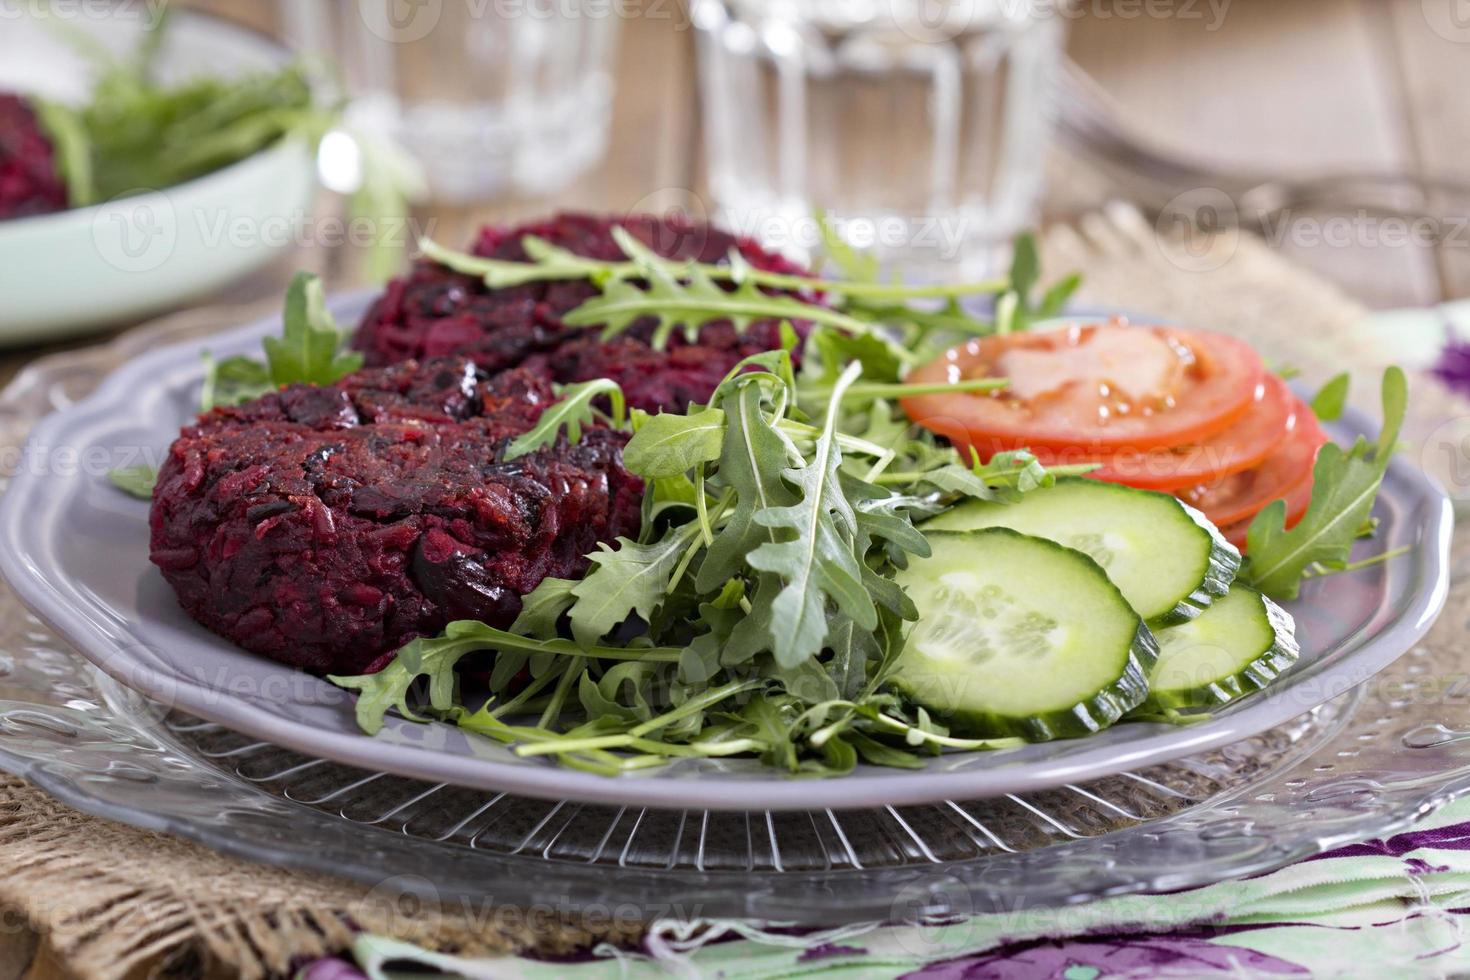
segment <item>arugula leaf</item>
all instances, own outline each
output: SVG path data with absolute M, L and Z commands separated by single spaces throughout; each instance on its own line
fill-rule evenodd
M 574 637 L 584 646 L 590 646 L 634 614 L 648 620 L 668 596 L 671 578 L 684 553 L 699 533 L 699 525 L 691 523 L 671 529 L 657 542 L 645 545 L 620 536 L 615 549 L 603 543 L 589 557 L 593 566 L 586 575 L 570 592 L 577 600 L 569 612 Z
M 1081 285 L 1082 277 L 1080 273 L 1073 273 L 1055 283 L 1045 291 L 1033 314 L 1033 319 L 1045 319 L 1058 316 L 1062 314 L 1067 302 Z
M 295 383 L 320 385 L 329 384 L 361 368 L 364 359 L 361 353 L 341 351 L 349 332 L 338 326 L 325 304 L 325 297 L 320 279 L 312 274 L 298 271 L 288 288 L 283 319 L 282 337 L 266 337 L 263 341 L 272 385 L 279 386 Z
M 380 731 L 387 712 L 394 709 L 410 721 L 422 721 L 409 705 L 410 692 L 417 679 L 428 678 L 428 703 L 435 712 L 447 712 L 454 706 L 456 679 L 454 668 L 465 655 L 480 650 L 513 651 L 525 654 L 547 654 L 565 657 L 591 657 L 619 661 L 641 660 L 676 663 L 681 652 L 676 648 L 610 647 L 580 647 L 571 641 L 560 639 L 538 640 L 503 631 L 477 621 L 463 620 L 449 623 L 440 637 L 415 639 L 403 647 L 388 665 L 375 674 L 351 676 L 329 675 L 326 679 L 338 686 L 360 692 L 354 713 L 359 727 L 369 735 Z
M 806 320 L 858 333 L 870 331 L 872 325 L 831 308 L 808 304 L 792 297 L 765 293 L 750 279 L 727 290 L 718 285 L 701 266 L 690 266 L 688 283 L 673 278 L 662 268 L 647 268 L 648 285 L 646 289 L 622 278 L 607 281 L 601 293 L 561 317 L 565 324 L 576 327 L 601 326 L 604 340 L 620 334 L 646 316 L 658 321 L 650 343 L 657 349 L 663 349 L 674 331 L 682 327 L 684 335 L 692 340 L 706 323 L 729 320 L 742 333 L 754 319 Z
M 1407 382 L 1401 369 L 1392 366 L 1385 372 L 1382 384 L 1383 426 L 1377 443 L 1372 446 L 1361 436 L 1349 450 L 1329 442 L 1320 449 L 1314 468 L 1312 498 L 1307 510 L 1294 528 L 1285 530 L 1285 501 L 1275 501 L 1254 518 L 1247 531 L 1247 559 L 1240 579 L 1274 598 L 1289 600 L 1297 597 L 1303 578 L 1315 564 L 1329 565 L 1345 562 L 1360 529 L 1370 517 L 1373 503 L 1399 436 L 1407 405 Z
M 1024 301 L 1029 296 L 1040 275 L 1040 261 L 1034 235 L 1026 231 L 1016 236 L 1013 242 L 1013 252 L 1010 273 L 1010 290 Z
M 1073 273 L 1045 289 L 1039 300 L 1033 300 L 1033 293 L 1040 279 L 1040 259 L 1035 237 L 1029 231 L 1015 237 L 1009 290 L 998 299 L 996 312 L 997 332 L 1004 333 L 1028 329 L 1034 322 L 1060 315 L 1066 304 L 1081 283 L 1081 275 Z
M 341 350 L 350 333 L 339 327 L 326 307 L 320 279 L 312 274 L 298 271 L 289 287 L 284 310 L 282 336 L 264 338 L 262 343 L 267 355 L 265 362 L 240 354 L 216 361 L 207 351 L 202 355 L 205 366 L 205 376 L 200 397 L 200 412 L 207 412 L 216 407 L 236 405 L 252 400 L 290 383 L 321 385 L 330 384 L 361 368 L 363 360 L 361 353 Z
M 504 453 L 504 460 L 513 460 L 553 444 L 564 426 L 569 442 L 575 444 L 580 440 L 583 424 L 592 425 L 596 419 L 593 402 L 597 397 L 607 396 L 611 402 L 613 427 L 622 428 L 626 420 L 625 398 L 618 384 L 607 377 L 564 386 L 560 391 L 561 398 L 544 412 L 532 429 L 514 438 Z
M 521 239 L 521 244 L 531 261 L 524 262 L 478 256 L 447 248 L 426 237 L 419 240 L 418 247 L 422 256 L 462 274 L 480 276 L 488 287 L 494 289 L 509 288 L 533 282 L 585 279 L 596 281 L 631 274 L 634 270 L 631 264 L 624 265 L 616 273 L 609 271 L 608 263 L 584 258 L 529 234 Z
M 871 764 L 894 768 L 915 769 L 923 769 L 926 765 L 923 759 L 911 751 L 895 748 L 877 740 L 861 732 L 850 732 L 847 737 L 862 759 Z
M 809 336 L 803 367 L 803 377 L 829 385 L 835 382 L 847 364 L 855 360 L 862 364 L 864 378 L 874 382 L 899 382 L 905 365 L 890 343 L 872 334 L 850 334 L 818 330 Z
M 793 375 L 794 330 L 782 330 L 786 348 L 748 357 L 728 373 L 707 403 L 686 415 L 634 413 L 624 462 L 647 481 L 642 520 L 649 540 L 621 539 L 590 556 L 591 570 L 579 581 L 549 580 L 527 596 L 511 634 L 445 635 L 429 650 L 410 645 L 399 658 L 412 685 L 430 655 L 472 640 L 498 652 L 489 679 L 492 694 L 509 695 L 513 677 L 531 675 L 509 698 L 469 713 L 452 705 L 452 667 L 430 671 L 430 701 L 447 690 L 455 723 L 514 746 L 517 755 L 550 755 L 563 765 L 612 775 L 679 758 L 754 754 L 797 775 L 840 776 L 863 758 L 875 764 L 909 766 L 944 747 L 978 750 L 1014 744 L 1013 740 L 960 739 L 879 687 L 904 643 L 904 623 L 918 612 L 893 575 L 930 546 L 914 522 L 970 495 L 1003 501 L 1051 482 L 1055 475 L 1024 451 L 965 465 L 953 448 L 894 413 L 887 400 L 923 387 L 902 384 L 902 356 L 871 319 L 872 335 L 813 329 L 800 384 Z M 628 262 L 599 264 L 527 238 L 528 263 L 449 257 L 460 269 L 489 277 L 588 277 L 604 291 L 605 310 L 625 296 L 628 306 L 596 315 L 615 332 L 645 315 L 656 315 L 655 343 L 730 310 L 716 304 L 788 300 L 758 290 L 801 288 L 801 278 L 759 272 L 735 255 L 724 268 L 666 260 L 623 231 L 617 235 Z M 953 298 L 948 291 L 861 284 L 824 291 L 835 307 L 799 307 L 797 314 L 811 321 L 825 309 L 863 316 L 862 302 L 908 297 Z M 590 391 L 560 402 L 534 441 L 538 445 L 593 417 Z M 368 722 L 395 706 L 409 711 L 404 676 L 372 684 Z M 1002 320 L 1014 324 L 1023 302 L 1014 292 L 1003 299 Z M 632 628 L 645 630 L 621 646 L 595 646 Z M 686 317 L 677 306 L 692 297 L 709 305 Z M 1037 276 L 1022 263 L 1020 280 L 1028 290 Z M 499 719 L 520 715 L 538 719 L 518 726 Z M 766 314 L 737 309 L 735 319 Z M 570 623 L 571 641 L 557 634 Z
M 147 190 L 161 190 L 224 167 L 295 133 L 316 138 L 336 111 L 335 107 L 317 107 L 303 65 L 294 63 L 278 70 L 227 77 L 199 74 L 177 83 L 160 82 L 152 67 L 169 19 L 165 13 L 149 22 L 136 49 L 127 57 L 119 57 L 88 33 L 60 17 L 45 20 L 98 69 L 89 101 L 71 110 L 49 102 L 37 112 L 57 148 L 73 207 Z
M 544 639 L 557 637 L 557 624 L 559 619 L 576 600 L 571 591 L 578 585 L 578 580 L 549 577 L 542 580 L 533 591 L 522 598 L 522 608 L 509 630 L 514 633 Z
M 630 472 L 648 479 L 679 476 L 691 470 L 700 463 L 713 462 L 719 459 L 724 440 L 725 413 L 718 409 L 707 409 L 692 415 L 664 413 L 643 418 L 623 451 L 623 462 Z
M 1329 380 L 1319 391 L 1310 403 L 1310 407 L 1320 421 L 1334 421 L 1341 417 L 1345 407 L 1350 385 L 1350 373 L 1344 372 Z
M 158 474 L 158 470 L 145 464 L 131 467 L 116 468 L 108 472 L 108 479 L 114 486 L 126 493 L 139 499 L 151 501 Z
M 789 445 L 763 411 L 761 389 L 751 376 L 722 397 L 727 426 L 719 467 L 719 482 L 735 491 L 736 501 L 722 531 L 707 550 L 694 584 L 702 593 L 722 588 L 725 582 L 744 571 L 746 555 L 761 543 L 778 540 L 771 529 L 755 522 L 756 513 L 794 503 L 798 497 L 780 477 L 787 464 Z
M 624 262 L 586 258 L 531 236 L 523 236 L 522 243 L 529 262 L 488 258 L 449 249 L 426 238 L 420 240 L 420 251 L 425 257 L 468 275 L 479 275 L 492 289 L 531 282 L 586 279 L 601 287 L 616 281 L 642 277 L 655 270 L 670 278 L 682 280 L 698 275 L 716 282 L 753 285 L 779 291 L 809 294 L 839 294 L 838 303 L 869 306 L 913 299 L 952 299 L 958 297 L 1000 293 L 1009 287 L 1009 280 L 997 279 L 974 282 L 912 284 L 859 279 L 838 280 L 756 268 L 735 251 L 725 264 L 672 260 L 658 255 L 620 226 L 612 233 L 627 257 Z
M 786 481 L 801 492 L 801 500 L 787 506 L 763 508 L 754 514 L 755 524 L 787 532 L 786 540 L 765 542 L 746 556 L 751 567 L 783 577 L 784 586 L 772 603 L 771 643 L 776 662 L 784 667 L 793 667 L 821 652 L 827 634 L 826 599 L 832 599 L 840 610 L 863 629 L 877 627 L 876 607 L 862 580 L 862 565 L 854 545 L 858 522 L 852 504 L 841 490 L 838 471 L 840 460 L 835 437 L 835 410 L 830 410 L 811 461 L 783 471 Z M 861 364 L 854 364 L 843 374 L 833 392 L 833 403 L 840 401 L 842 390 L 861 375 Z

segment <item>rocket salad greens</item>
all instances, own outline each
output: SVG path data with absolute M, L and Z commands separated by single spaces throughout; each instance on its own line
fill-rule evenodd
M 428 679 L 429 710 L 474 731 L 517 743 L 523 754 L 552 754 L 567 764 L 596 771 L 622 771 L 677 757 L 756 753 L 773 764 L 802 771 L 842 772 L 862 758 L 887 764 L 918 765 L 917 753 L 945 746 L 978 748 L 1002 743 L 953 737 L 923 709 L 909 709 L 880 685 L 918 611 L 893 581 L 894 572 L 930 549 L 916 523 L 962 495 L 998 499 L 1052 485 L 1055 479 L 1026 454 L 1009 454 L 983 466 L 965 466 L 956 453 L 918 437 L 903 451 L 839 429 L 845 402 L 863 372 L 855 360 L 815 400 L 793 371 L 789 350 L 756 355 L 723 383 L 708 403 L 684 415 L 634 415 L 624 463 L 648 482 L 643 537 L 602 546 L 582 580 L 547 579 L 525 599 L 525 610 L 507 632 L 468 622 L 451 624 L 442 638 L 415 640 L 380 674 L 332 680 L 361 692 L 357 718 L 366 731 L 377 731 L 389 707 L 414 716 L 409 692 L 420 677 Z M 461 658 L 487 648 L 498 650 L 489 681 L 491 699 L 473 712 L 456 702 L 454 668 Z M 887 404 L 871 400 L 863 413 L 891 422 Z M 618 640 L 630 619 L 645 626 L 636 639 Z M 515 723 L 521 715 L 539 716 L 539 724 Z
M 1263 688 L 1298 657 L 1291 617 L 1272 600 L 1294 598 L 1305 579 L 1361 567 L 1348 553 L 1364 531 L 1405 414 L 1403 372 L 1384 375 L 1382 437 L 1343 449 L 1326 442 L 1309 404 L 1270 385 L 1256 352 L 1223 336 L 1110 322 L 1028 334 L 1030 325 L 1057 314 L 1079 282 L 1070 276 L 1034 298 L 1040 273 L 1033 241 L 1021 238 L 1009 280 L 954 287 L 878 283 L 870 267 L 836 244 L 829 252 L 854 281 L 665 260 L 620 230 L 621 261 L 593 260 L 526 238 L 527 263 L 487 259 L 424 243 L 425 256 L 498 289 L 539 281 L 590 280 L 598 293 L 563 319 L 611 337 L 652 317 L 655 348 L 716 321 L 783 320 L 780 348 L 745 357 L 704 401 L 681 413 L 629 411 L 621 388 L 608 377 L 564 386 L 533 427 L 506 442 L 502 462 L 580 438 L 591 425 L 629 432 L 621 463 L 645 484 L 640 533 L 599 545 L 581 579 L 544 578 L 506 629 L 467 619 L 406 643 L 379 673 L 329 678 L 358 694 L 355 717 L 364 732 L 377 733 L 391 710 L 413 721 L 442 720 L 571 767 L 609 775 L 685 759 L 749 755 L 794 774 L 841 775 L 859 763 L 918 768 L 927 754 L 1089 734 L 1123 719 L 1184 721 Z M 239 357 L 211 365 L 205 405 L 238 402 L 287 383 L 329 384 L 356 367 L 314 281 L 298 276 L 288 297 L 285 336 L 267 341 L 265 363 Z M 1191 439 L 1217 445 L 1244 431 L 1265 448 L 1158 474 L 1117 465 L 1127 431 L 1147 440 L 1141 459 L 1175 463 L 1196 445 L 1179 437 L 1178 397 Z M 1165 481 L 1172 493 L 1083 478 L 1099 467 Z M 960 299 L 978 292 L 996 294 L 994 318 L 979 318 Z M 1010 434 L 1039 419 L 1049 428 L 1038 452 Z M 1313 404 L 1332 415 L 1346 394 L 1335 380 Z M 1247 516 L 1225 528 L 1210 520 L 1209 509 Z M 138 493 L 141 478 L 123 473 L 117 484 Z M 915 375 L 913 363 L 940 357 Z
M 1253 560 L 1246 562 L 1206 519 L 1171 495 L 1078 479 L 1098 463 L 1046 466 L 1024 447 L 993 453 L 987 460 L 908 420 L 894 400 L 935 393 L 981 397 L 1006 388 L 1005 377 L 972 377 L 920 384 L 903 382 L 916 351 L 938 351 L 959 339 L 1011 333 L 1058 312 L 1078 281 L 1066 279 L 1032 302 L 1038 272 L 1034 244 L 1023 237 L 1009 283 L 937 288 L 879 284 L 853 256 L 836 251 L 844 269 L 867 276 L 855 283 L 668 261 L 622 235 L 625 262 L 593 261 L 529 239 L 527 264 L 466 256 L 426 242 L 425 255 L 497 287 L 546 279 L 588 278 L 601 293 L 565 319 L 615 335 L 638 317 L 658 317 L 655 344 L 714 320 L 783 317 L 814 321 L 798 373 L 793 367 L 794 331 L 786 331 L 786 349 L 752 356 L 728 376 L 707 403 L 680 414 L 631 414 L 624 464 L 647 482 L 642 535 L 602 545 L 581 580 L 548 579 L 525 598 L 522 614 L 506 631 L 475 622 L 453 622 L 440 637 L 414 640 L 379 674 L 331 679 L 358 692 L 357 721 L 374 733 L 392 708 L 412 719 L 438 718 L 575 768 L 613 774 L 691 757 L 750 755 L 794 773 L 840 775 L 858 762 L 911 768 L 945 748 L 984 749 L 1093 732 L 1126 716 L 1178 721 L 1260 688 L 1291 665 L 1297 653 L 1290 617 L 1264 595 L 1293 596 L 1302 578 L 1341 568 L 1367 514 L 1402 417 L 1402 374 L 1385 378 L 1385 435 L 1377 446 L 1323 451 L 1308 517 L 1293 531 L 1271 507 L 1251 527 Z M 571 440 L 616 386 L 605 380 L 568 387 L 531 439 L 535 446 L 554 440 L 564 420 Z M 461 700 L 455 668 L 485 651 L 495 651 L 483 704 Z M 957 297 L 975 289 L 1000 290 L 994 323 L 965 311 Z M 802 307 L 788 292 L 826 304 Z

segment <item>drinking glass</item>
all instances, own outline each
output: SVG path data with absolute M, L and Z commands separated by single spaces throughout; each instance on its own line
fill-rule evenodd
M 1049 96 L 1060 65 L 1067 9 L 1061 0 L 691 0 L 703 110 L 708 184 L 717 218 L 732 228 L 798 254 L 813 248 L 819 235 L 813 213 L 821 211 L 842 239 L 916 275 L 987 274 L 1004 261 L 1010 237 L 1035 221 L 1050 130 Z
M 289 38 L 300 51 L 325 53 L 338 64 L 352 98 L 347 121 L 367 133 L 388 135 L 420 162 L 433 198 L 461 204 L 508 192 L 535 194 L 557 190 L 598 161 L 606 149 L 614 83 L 613 66 L 619 23 L 616 5 L 598 0 L 347 0 L 343 2 L 280 0 L 281 17 Z

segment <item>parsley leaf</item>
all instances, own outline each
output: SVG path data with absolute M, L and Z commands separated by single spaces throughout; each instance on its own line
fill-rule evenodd
M 282 337 L 266 337 L 263 341 L 272 385 L 279 386 L 295 383 L 322 385 L 329 384 L 361 368 L 364 359 L 361 353 L 342 351 L 349 332 L 338 326 L 325 304 L 325 297 L 320 279 L 312 274 L 298 271 L 288 288 L 285 305 Z
M 1345 562 L 1361 527 L 1370 517 L 1376 495 L 1397 442 L 1407 407 L 1407 383 L 1403 371 L 1393 366 L 1385 372 L 1382 383 L 1383 427 L 1375 445 L 1361 437 L 1347 450 L 1331 442 L 1323 446 L 1314 465 L 1312 498 L 1308 509 L 1294 528 L 1285 530 L 1285 501 L 1276 501 L 1255 517 L 1247 531 L 1247 560 L 1240 576 L 1244 582 L 1275 598 L 1288 600 L 1297 597 L 1303 578 L 1317 562 L 1327 566 Z
M 205 378 L 200 398 L 200 412 L 208 412 L 218 405 L 236 405 L 259 397 L 274 390 L 269 368 L 263 363 L 253 358 L 241 355 L 232 356 L 218 361 L 206 352 L 203 356 L 205 364 Z

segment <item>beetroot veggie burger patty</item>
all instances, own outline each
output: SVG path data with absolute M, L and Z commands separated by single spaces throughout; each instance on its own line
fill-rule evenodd
M 507 462 L 503 454 L 511 438 L 530 429 L 555 396 L 545 379 L 528 370 L 510 370 L 487 377 L 465 358 L 444 358 L 360 372 L 328 387 L 292 386 L 241 406 L 213 410 L 182 431 L 158 477 L 151 514 L 151 555 L 192 617 L 251 651 L 319 673 L 359 674 L 380 668 L 398 647 L 415 636 L 436 634 L 451 620 L 467 618 L 508 626 L 528 593 L 546 576 L 578 576 L 598 542 L 637 532 L 643 484 L 621 467 L 622 434 L 593 426 L 573 446 L 560 437 L 556 444 Z
M 51 143 L 41 129 L 29 104 L 19 95 L 0 93 L 0 220 L 57 211 L 67 207 L 66 190 L 57 168 Z
M 599 292 L 587 281 L 536 282 L 492 291 L 477 277 L 460 274 L 434 262 L 420 260 L 408 277 L 394 280 L 366 314 L 352 342 L 373 366 L 410 359 L 463 354 L 490 371 L 522 365 L 556 382 L 567 383 L 607 377 L 619 382 L 630 405 L 649 411 L 684 411 L 690 402 L 704 402 L 731 368 L 748 355 L 780 347 L 779 325 L 772 321 L 755 321 L 742 334 L 726 321 L 706 324 L 693 345 L 676 335 L 664 350 L 654 350 L 648 343 L 655 323 L 649 318 L 605 343 L 596 329 L 566 327 L 560 318 Z M 642 215 L 613 220 L 581 214 L 559 214 L 544 222 L 483 230 L 473 250 L 479 256 L 525 262 L 522 238 L 531 234 L 582 256 L 617 262 L 625 258 L 611 234 L 619 225 L 664 257 L 722 264 L 735 249 L 755 268 L 799 274 L 803 269 L 751 242 L 699 223 Z

